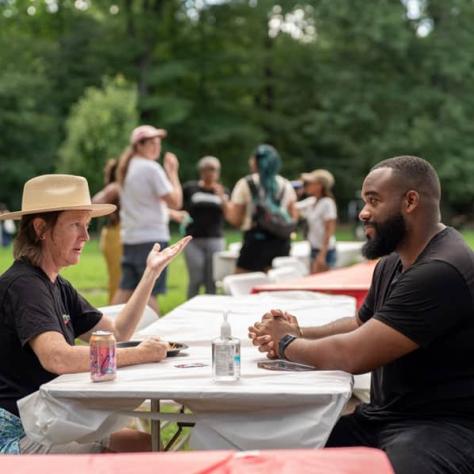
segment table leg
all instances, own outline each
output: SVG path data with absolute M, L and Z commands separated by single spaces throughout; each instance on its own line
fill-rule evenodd
M 152 447 L 152 451 L 161 451 L 161 445 L 160 434 L 161 424 L 159 419 L 151 419 L 151 429 Z M 151 413 L 159 413 L 160 409 L 160 400 L 151 400 Z

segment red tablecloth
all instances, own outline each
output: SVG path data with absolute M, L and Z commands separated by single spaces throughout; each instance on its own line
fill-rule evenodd
M 171 453 L 64 455 L 44 455 L 0 456 L 0 472 L 15 474 L 50 474 L 54 473 L 77 474 L 182 474 L 293 474 L 302 474 L 394 474 L 385 452 L 369 448 L 334 448 L 316 450 L 284 450 L 245 452 L 219 451 L 183 452 Z
M 258 285 L 251 292 L 256 293 L 266 291 L 286 291 L 290 290 L 315 291 L 326 293 L 350 295 L 356 298 L 357 310 L 361 306 L 366 296 L 371 283 L 372 275 L 377 261 L 367 261 L 347 267 L 328 271 L 293 280 L 270 284 Z

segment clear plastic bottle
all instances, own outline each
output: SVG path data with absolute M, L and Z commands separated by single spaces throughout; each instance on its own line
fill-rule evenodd
M 217 382 L 233 382 L 239 380 L 240 376 L 240 339 L 233 337 L 232 338 L 230 325 L 228 321 L 228 312 L 225 312 L 223 318 L 220 330 L 220 336 L 212 341 L 212 359 L 213 379 Z

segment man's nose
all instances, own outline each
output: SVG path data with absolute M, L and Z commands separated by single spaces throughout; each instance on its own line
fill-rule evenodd
M 364 221 L 368 221 L 370 218 L 370 214 L 367 208 L 367 205 L 364 205 L 359 214 L 359 220 Z

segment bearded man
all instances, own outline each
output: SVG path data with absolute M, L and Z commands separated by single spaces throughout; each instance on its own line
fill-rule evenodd
M 383 449 L 387 454 L 396 473 L 471 473 L 474 459 L 474 254 L 457 231 L 440 223 L 440 182 L 435 170 L 426 160 L 412 156 L 401 156 L 382 161 L 374 166 L 364 180 L 362 194 L 365 205 L 359 216 L 364 224 L 367 240 L 362 252 L 368 259 L 382 257 L 376 267 L 367 298 L 356 316 L 341 319 L 324 326 L 300 329 L 295 317 L 279 310 L 265 314 L 262 321 L 249 328 L 249 336 L 262 352 L 267 352 L 269 357 L 278 357 L 328 370 L 337 369 L 356 374 L 372 371 L 371 403 L 360 405 L 353 414 L 342 417 L 333 429 L 326 446 L 365 446 Z

